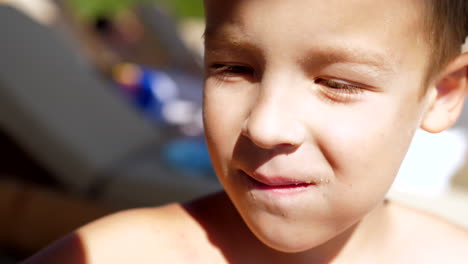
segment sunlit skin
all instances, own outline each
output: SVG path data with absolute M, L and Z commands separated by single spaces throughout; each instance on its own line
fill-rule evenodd
M 442 220 L 385 200 L 385 195 L 393 181 L 416 129 L 420 127 L 430 132 L 440 132 L 450 127 L 460 115 L 467 89 L 468 54 L 462 54 L 453 59 L 434 76 L 428 76 L 432 48 L 427 41 L 427 32 L 423 24 L 424 0 L 205 0 L 207 18 L 205 63 L 204 118 L 207 142 L 216 173 L 225 190 L 187 203 L 126 211 L 104 218 L 85 226 L 32 258 L 29 263 L 71 263 L 66 256 L 77 255 L 91 263 L 149 263 L 332 264 L 411 264 L 468 263 L 468 232 Z
M 252 0 L 248 1 L 207 1 L 206 65 L 205 105 L 204 114 L 207 139 L 216 172 L 226 191 L 245 221 L 258 238 L 270 247 L 286 252 L 300 252 L 314 248 L 326 242 L 333 243 L 333 238 L 353 226 L 381 203 L 398 170 L 414 132 L 424 118 L 432 93 L 423 93 L 423 85 L 429 54 L 423 34 L 414 34 L 422 25 L 419 15 L 421 7 L 418 1 L 308 1 Z M 301 188 L 287 191 L 273 188 L 256 188 L 252 181 L 274 181 L 278 179 L 299 183 Z

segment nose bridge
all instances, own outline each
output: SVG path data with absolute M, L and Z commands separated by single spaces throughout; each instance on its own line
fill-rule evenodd
M 282 77 L 277 79 L 273 76 L 265 74 L 258 88 L 259 92 L 256 99 L 253 104 L 248 117 L 245 122 L 243 129 L 243 133 L 254 143 L 260 147 L 267 149 L 272 149 L 279 146 L 297 146 L 301 144 L 304 139 L 304 133 L 300 121 L 298 113 L 293 113 L 297 107 L 294 107 L 294 92 L 292 76 L 282 75 L 275 74 Z

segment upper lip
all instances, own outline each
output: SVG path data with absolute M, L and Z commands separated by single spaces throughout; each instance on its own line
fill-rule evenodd
M 242 171 L 246 174 L 255 180 L 263 184 L 270 186 L 286 186 L 290 185 L 309 184 L 316 184 L 316 182 L 312 180 L 305 180 L 301 178 L 297 178 L 284 176 L 272 175 L 268 175 L 268 176 L 262 173 L 258 172 L 250 172 Z M 286 174 L 289 175 L 298 175 L 296 174 Z

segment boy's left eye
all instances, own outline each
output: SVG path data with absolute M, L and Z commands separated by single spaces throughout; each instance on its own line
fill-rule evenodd
M 356 98 L 354 97 L 363 93 L 365 89 L 362 87 L 345 81 L 341 81 L 330 78 L 331 79 L 322 78 L 318 78 L 314 82 L 324 88 L 324 94 L 330 99 L 341 102 L 346 102 Z
M 354 84 L 349 83 L 344 81 L 339 81 L 332 79 L 327 79 L 319 78 L 314 81 L 318 84 L 321 84 L 333 89 L 342 90 L 346 90 L 347 92 L 354 91 L 354 89 L 361 89 L 360 87 Z

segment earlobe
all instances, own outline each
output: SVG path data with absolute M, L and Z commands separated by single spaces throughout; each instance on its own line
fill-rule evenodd
M 466 93 L 468 89 L 468 84 L 467 80 L 468 76 L 467 68 L 468 64 L 468 52 L 460 55 L 449 63 L 445 68 L 440 77 L 435 83 L 435 86 L 429 95 L 428 102 L 428 108 L 421 123 L 421 128 L 432 133 L 438 133 L 450 127 L 455 123 L 459 116 L 463 107 Z
M 423 118 L 420 127 L 424 130 L 431 133 L 437 133 L 442 131 L 444 127 L 448 126 L 447 117 L 448 113 L 444 107 L 438 106 L 436 105 L 438 97 L 438 93 L 436 87 L 430 89 L 428 96 L 427 101 L 427 109 L 425 110 Z

